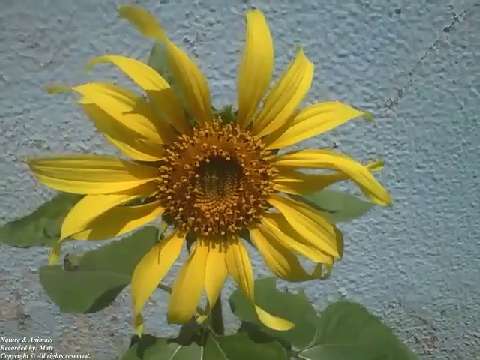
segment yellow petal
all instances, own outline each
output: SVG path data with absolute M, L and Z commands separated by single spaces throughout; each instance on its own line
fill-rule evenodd
M 149 37 L 155 40 L 165 39 L 166 35 L 154 16 L 150 13 L 144 9 L 138 6 L 132 5 L 121 5 L 118 10 L 120 17 L 124 18 L 136 26 L 137 28 L 144 36 Z
M 273 180 L 275 184 L 274 186 L 275 190 L 291 194 L 302 195 L 308 194 L 319 191 L 329 186 L 334 183 L 341 181 L 348 180 L 349 178 L 346 174 L 338 171 L 328 174 L 308 174 L 297 171 L 284 168 L 279 168 L 279 174 Z M 374 161 L 365 165 L 365 166 L 372 171 L 380 171 L 383 167 L 383 161 Z
M 262 138 L 263 143 L 267 145 L 271 143 L 276 139 L 284 132 L 285 132 L 292 123 L 295 118 L 300 112 L 299 108 L 297 108 L 290 116 L 285 122 L 284 125 L 267 135 Z
M 253 271 L 247 251 L 241 242 L 237 239 L 231 239 L 226 252 L 226 262 L 228 271 L 234 280 L 251 302 L 255 304 Z M 293 328 L 294 324 L 289 321 L 273 315 L 267 312 L 258 306 L 255 305 L 255 310 L 260 321 L 267 326 L 278 331 L 285 331 Z
M 157 161 L 162 157 L 163 151 L 161 144 L 169 143 L 176 137 L 174 129 L 166 122 L 156 120 L 149 105 L 143 98 L 135 96 L 132 92 L 112 84 L 104 83 L 87 83 L 71 89 L 82 95 L 80 103 L 87 114 L 97 127 L 105 136 L 111 142 L 127 155 L 137 160 L 150 161 Z
M 146 161 L 159 161 L 163 156 L 163 150 L 161 144 L 154 145 L 145 140 L 139 135 L 127 127 L 116 121 L 116 119 L 104 111 L 98 106 L 90 104 L 83 104 L 83 109 L 87 115 L 95 124 L 98 130 L 101 131 L 107 140 L 121 151 L 125 155 L 135 160 Z
M 309 138 L 323 133 L 343 124 L 348 121 L 368 114 L 340 102 L 333 101 L 329 102 L 318 103 L 308 107 L 300 112 L 294 119 L 292 124 L 288 127 L 286 131 L 273 141 L 272 143 L 268 144 L 268 148 L 272 149 L 276 149 L 290 146 Z
M 281 278 L 290 281 L 301 281 L 310 280 L 311 276 L 304 270 L 296 256 L 287 248 L 282 245 L 272 237 L 270 237 L 258 229 L 254 228 L 250 230 L 250 238 L 259 251 L 272 273 Z
M 168 309 L 168 322 L 182 324 L 188 322 L 196 312 L 196 308 L 200 300 L 204 286 L 205 274 L 205 270 L 208 254 L 208 243 L 204 241 L 198 241 L 195 248 L 186 263 L 181 270 L 176 279 L 173 287 Z
M 137 60 L 120 55 L 103 55 L 90 60 L 89 65 L 90 67 L 100 63 L 111 63 L 115 65 L 140 87 L 145 90 L 151 101 L 153 107 L 157 110 L 156 114 L 162 117 L 163 120 L 168 122 L 181 132 L 189 132 L 190 126 L 184 116 L 183 110 L 174 93 L 167 82 L 157 71 L 146 64 Z
M 156 117 L 152 110 L 150 105 L 145 99 L 126 89 L 116 85 L 108 83 L 96 82 L 91 82 L 71 88 L 82 96 L 80 103 L 85 105 L 90 104 L 95 105 L 115 119 L 119 123 L 136 133 L 148 141 L 154 144 L 165 144 L 175 140 L 176 134 L 171 126 Z
M 60 240 L 53 245 L 49 252 L 48 259 L 48 265 L 58 265 L 60 261 L 61 255 L 61 245 L 62 241 Z
M 310 88 L 313 76 L 313 65 L 307 58 L 301 49 L 297 54 L 294 61 L 292 62 L 266 98 L 263 108 L 254 121 L 253 128 L 253 133 L 258 136 L 264 136 L 269 134 L 282 127 L 292 115 L 307 93 Z
M 151 248 L 147 254 L 143 257 L 137 265 L 133 273 L 131 283 L 131 292 L 132 296 L 135 319 L 139 321 L 139 316 L 145 304 L 169 270 L 180 254 L 183 245 L 185 240 L 185 235 L 176 232 L 163 240 L 161 240 Z
M 376 180 L 367 167 L 342 154 L 336 153 L 330 150 L 324 149 L 311 149 L 291 153 L 279 156 L 274 165 L 278 167 L 297 168 L 323 168 L 341 171 L 356 183 L 367 196 L 374 202 L 380 205 L 388 205 L 391 201 L 390 196 L 380 183 Z
M 100 194 L 98 195 L 88 195 L 82 198 L 69 212 L 62 223 L 61 234 L 61 240 L 65 239 L 86 229 L 89 223 L 99 216 L 103 214 L 107 211 L 116 206 L 134 199 L 141 195 L 129 194 Z
M 275 239 L 278 243 L 296 253 L 300 254 L 317 263 L 333 264 L 333 257 L 323 251 L 323 247 L 318 245 L 318 240 L 311 241 L 303 236 L 301 232 L 295 230 L 281 214 L 273 213 L 264 215 L 258 228 L 264 236 L 271 239 Z
M 133 320 L 136 335 L 139 337 L 141 337 L 144 331 L 144 320 L 142 314 L 138 314 L 137 316 L 134 316 L 134 322 Z
M 218 299 L 219 296 L 222 289 L 228 273 L 225 260 L 225 249 L 218 243 L 213 240 L 210 244 L 209 252 L 206 264 L 205 275 L 205 289 L 209 304 L 211 310 Z
M 254 277 L 248 253 L 243 244 L 236 238 L 229 242 L 226 253 L 226 262 L 228 271 L 238 285 L 248 298 L 252 300 L 254 299 Z
M 274 59 L 274 51 L 273 44 L 269 28 L 266 20 L 262 12 L 258 10 L 249 10 L 246 15 L 246 40 L 238 77 L 238 112 L 237 119 L 241 126 L 247 126 L 258 105 L 269 85 L 272 76 Z
M 152 193 L 156 190 L 156 184 L 150 183 L 121 193 L 113 194 L 106 194 L 88 195 L 84 197 L 72 207 L 64 219 L 61 228 L 61 240 L 65 239 L 88 228 L 90 224 L 97 218 L 113 208 L 117 206 L 128 202 L 139 197 L 146 196 Z
M 342 173 L 337 172 L 333 174 L 307 174 L 296 171 L 288 170 L 281 168 L 279 173 L 273 181 L 275 190 L 286 193 L 299 195 L 306 194 L 320 190 L 338 181 L 349 179 Z
M 320 249 L 327 254 L 335 257 L 339 257 L 338 245 L 336 239 L 337 235 L 335 226 L 331 224 L 323 217 L 321 213 L 307 205 L 298 201 L 277 195 L 273 195 L 267 201 L 278 210 L 285 218 L 288 222 L 302 237 L 316 245 Z
M 147 91 L 160 91 L 170 87 L 166 80 L 154 69 L 142 62 L 135 59 L 120 55 L 109 54 L 107 55 L 99 56 L 94 58 L 89 61 L 88 66 L 90 67 L 100 63 L 111 63 L 115 65 L 140 87 Z
M 28 165 L 38 180 L 44 184 L 57 190 L 72 193 L 91 194 L 114 193 L 134 188 L 138 186 L 157 179 L 158 175 L 158 170 L 152 167 L 122 160 L 110 156 L 90 155 L 71 155 L 46 158 L 40 158 L 29 160 Z
M 120 8 L 120 15 L 126 19 L 140 31 L 144 35 L 162 43 L 165 47 L 169 65 L 171 69 L 176 82 L 184 95 L 189 111 L 198 122 L 202 123 L 212 120 L 211 110 L 210 95 L 207 81 L 194 61 L 191 60 L 186 53 L 175 45 L 166 35 L 160 24 L 156 20 L 153 15 L 138 6 L 130 5 L 125 5 Z
M 286 331 L 290 330 L 295 327 L 294 323 L 280 317 L 272 315 L 259 306 L 255 305 L 255 310 L 258 317 L 261 322 L 266 326 L 274 330 L 279 331 Z
M 160 201 L 156 201 L 145 204 L 133 206 L 117 206 L 107 211 L 93 220 L 87 225 L 85 230 L 75 234 L 72 237 L 77 240 L 100 240 L 109 239 L 130 232 L 159 218 L 163 213 L 165 209 L 161 205 Z
M 211 109 L 210 95 L 207 81 L 195 62 L 190 59 L 188 55 L 171 41 L 167 41 L 165 44 L 170 67 L 172 70 L 174 78 L 180 87 L 185 98 L 189 111 L 192 115 L 200 124 L 211 121 L 212 118 Z

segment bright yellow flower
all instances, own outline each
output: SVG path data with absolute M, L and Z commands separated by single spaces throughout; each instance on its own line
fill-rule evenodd
M 291 281 L 301 281 L 321 277 L 323 266 L 330 267 L 342 254 L 342 233 L 320 211 L 287 194 L 301 195 L 318 190 L 336 181 L 352 179 L 374 203 L 385 205 L 390 202 L 389 194 L 372 175 L 369 168 L 342 154 L 326 149 L 303 150 L 279 154 L 278 150 L 297 143 L 366 114 L 341 102 L 321 102 L 298 111 L 300 104 L 310 88 L 314 67 L 301 49 L 276 83 L 268 90 L 273 71 L 274 53 L 270 32 L 263 14 L 257 10 L 248 11 L 246 17 L 246 41 L 238 77 L 238 110 L 235 121 L 227 123 L 212 111 L 207 81 L 195 63 L 169 39 L 152 15 L 137 6 L 122 6 L 119 13 L 139 29 L 141 33 L 162 44 L 182 100 L 158 72 L 142 62 L 119 55 L 106 55 L 94 59 L 90 64 L 113 63 L 146 93 L 145 98 L 111 83 L 94 82 L 72 87 L 80 96 L 79 102 L 90 118 L 107 139 L 132 160 L 124 160 L 109 156 L 79 155 L 34 159 L 28 163 L 39 181 L 57 190 L 85 195 L 69 212 L 62 225 L 60 242 L 68 238 L 83 240 L 109 239 L 133 230 L 162 216 L 170 225 L 170 233 L 143 257 L 134 271 L 131 286 L 135 319 L 140 326 L 142 309 L 181 252 L 188 234 L 195 239 L 188 259 L 174 283 L 168 310 L 168 320 L 173 323 L 185 323 L 194 316 L 202 294 L 206 294 L 211 309 L 216 302 L 226 279 L 229 274 L 254 303 L 253 271 L 242 236 L 249 231 L 251 242 L 258 250 L 273 273 L 279 277 Z M 256 306 L 258 317 L 263 323 L 277 330 L 289 330 L 294 324 L 270 314 Z M 303 255 L 318 265 L 311 274 L 303 269 L 296 255 Z M 305 174 L 298 170 L 303 168 L 328 169 L 331 174 Z

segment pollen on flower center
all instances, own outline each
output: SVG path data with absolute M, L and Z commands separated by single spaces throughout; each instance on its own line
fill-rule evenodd
M 273 192 L 273 178 L 275 171 L 270 164 L 271 152 L 267 151 L 261 141 L 236 125 L 222 123 L 216 120 L 211 123 L 194 128 L 191 135 L 182 135 L 174 142 L 165 147 L 166 157 L 161 166 L 159 197 L 166 209 L 165 214 L 169 216 L 180 229 L 204 235 L 223 235 L 237 233 L 243 228 L 255 222 L 269 206 L 266 200 L 269 194 Z

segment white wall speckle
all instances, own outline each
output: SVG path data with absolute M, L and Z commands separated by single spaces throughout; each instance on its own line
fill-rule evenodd
M 314 83 L 307 101 L 338 99 L 376 113 L 376 124 L 356 121 L 326 135 L 306 142 L 308 146 L 338 145 L 341 150 L 364 160 L 382 156 L 387 166 L 379 177 L 392 193 L 395 203 L 391 208 L 374 210 L 364 218 L 342 226 L 345 236 L 345 256 L 329 281 L 308 284 L 307 293 L 319 308 L 342 296 L 358 301 L 383 318 L 422 359 L 475 359 L 480 353 L 480 246 L 480 199 L 479 182 L 480 134 L 478 130 L 480 86 L 480 2 L 463 0 L 413 1 L 358 0 L 326 1 L 186 1 L 136 1 L 155 13 L 175 41 L 195 56 L 209 79 L 215 105 L 223 105 L 235 101 L 235 78 L 244 36 L 242 13 L 253 5 L 266 12 L 275 41 L 277 75 L 290 59 L 300 44 L 316 66 Z M 88 58 L 105 53 L 119 53 L 145 60 L 151 44 L 116 15 L 117 1 L 3 0 L 0 15 L 0 224 L 32 211 L 52 194 L 32 180 L 22 160 L 28 155 L 70 152 L 100 152 L 113 151 L 85 118 L 71 97 L 47 95 L 43 86 L 53 83 L 77 84 L 96 78 L 122 78 L 114 69 L 103 65 L 88 75 L 83 69 Z M 48 258 L 45 249 L 20 250 L 0 245 L 0 334 L 53 335 L 59 352 L 87 348 L 99 359 L 111 359 L 127 346 L 130 332 L 129 298 L 126 291 L 107 311 L 86 316 L 60 314 L 38 285 L 36 269 Z M 175 329 L 165 325 L 164 296 L 158 294 L 147 310 L 154 316 L 147 325 L 158 333 L 173 333 Z M 257 275 L 268 274 L 264 269 L 259 269 Z M 261 260 L 255 256 L 256 264 L 261 267 Z

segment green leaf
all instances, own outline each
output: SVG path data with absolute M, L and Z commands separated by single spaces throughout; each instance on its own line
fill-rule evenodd
M 263 343 L 256 342 L 250 338 L 247 333 L 242 332 L 233 335 L 216 337 L 212 334 L 208 337 L 204 351 L 204 358 L 201 360 L 243 360 L 247 359 L 276 360 L 287 360 L 287 355 L 285 350 L 278 342 L 274 341 L 262 342 Z
M 235 121 L 236 117 L 236 113 L 233 109 L 233 106 L 231 105 L 227 105 L 225 106 L 217 112 L 217 114 L 222 120 L 225 124 L 232 123 Z
M 357 197 L 347 193 L 331 190 L 322 190 L 322 191 L 303 196 L 297 198 L 325 212 L 327 217 L 334 223 L 345 222 L 358 218 L 366 213 L 366 212 L 375 205 L 373 204 L 362 200 Z
M 249 338 L 248 334 L 242 332 L 233 335 L 225 336 L 215 336 L 213 333 L 205 334 L 204 340 L 201 343 L 205 346 L 201 346 L 196 342 L 180 343 L 175 339 L 157 338 L 150 335 L 144 335 L 139 339 L 138 337 L 134 338 L 134 343 L 129 349 L 121 358 L 121 360 L 241 360 L 250 359 L 254 360 L 258 359 L 265 360 L 287 360 L 286 350 L 277 342 L 271 340 L 264 342 L 257 342 Z
M 183 106 L 184 109 L 186 109 L 186 101 L 184 93 L 179 85 L 176 83 L 175 78 L 168 61 L 165 45 L 157 41 L 152 48 L 150 55 L 148 59 L 148 65 L 157 71 L 168 83 L 173 90 L 178 99 Z
M 243 327 L 246 331 L 253 333 L 256 329 L 260 329 L 264 333 L 290 344 L 298 348 L 302 348 L 308 345 L 313 339 L 318 319 L 314 309 L 306 297 L 302 292 L 296 293 L 281 292 L 276 289 L 276 280 L 273 278 L 255 280 L 255 297 L 256 303 L 266 310 L 276 315 L 280 316 L 293 322 L 296 326 L 291 330 L 283 332 L 275 331 L 266 327 L 258 321 L 255 311 L 250 301 L 237 289 L 230 298 L 230 304 L 233 312 L 237 316 L 244 322 Z
M 57 241 L 60 235 L 60 228 L 63 220 L 68 211 L 82 196 L 74 194 L 60 193 L 33 212 L 25 217 L 15 220 L 0 227 L 0 241 L 8 245 L 16 247 L 50 246 Z
M 415 360 L 416 356 L 405 347 L 396 337 L 391 330 L 376 317 L 372 315 L 361 305 L 349 302 L 341 301 L 327 307 L 320 317 L 317 323 L 317 332 L 311 348 L 302 352 L 301 355 L 313 360 L 347 359 L 352 360 L 363 359 Z
M 79 261 L 79 269 L 83 270 L 108 271 L 129 276 L 130 277 L 134 270 L 136 265 L 147 251 L 155 244 L 158 239 L 158 230 L 153 227 L 146 227 L 129 236 L 118 241 L 112 242 L 98 249 L 85 253 Z
M 174 85 L 174 78 L 168 62 L 165 45 L 157 41 L 152 48 L 148 60 L 147 64 L 161 74 L 164 79 L 170 84 L 170 86 Z
M 374 354 L 371 354 L 363 349 L 356 346 L 340 345 L 318 345 L 301 352 L 301 358 L 307 360 L 366 360 L 379 360 L 384 358 L 376 358 Z
M 183 109 L 188 109 L 185 93 L 176 81 L 174 74 L 170 66 L 168 59 L 166 50 L 165 45 L 157 41 L 152 48 L 150 55 L 148 59 L 148 65 L 157 71 L 168 83 L 182 106 Z M 189 121 L 193 122 L 191 115 L 185 110 L 185 115 Z
M 182 345 L 170 339 L 162 338 L 157 338 L 150 335 L 143 335 L 121 358 L 121 360 L 202 360 L 202 348 L 198 345 L 194 343 L 187 345 Z
M 158 239 L 158 231 L 152 226 L 141 230 L 130 236 L 114 242 L 95 250 L 87 252 L 82 256 L 66 256 L 64 262 L 64 269 L 59 266 L 45 266 L 40 269 L 40 281 L 49 296 L 60 308 L 62 312 L 79 313 L 88 313 L 98 311 L 110 305 L 123 288 L 129 284 L 134 268 L 141 258 Z
M 129 277 L 123 275 L 110 272 L 86 271 L 64 271 L 61 266 L 44 266 L 40 268 L 40 281 L 49 296 L 60 308 L 61 312 L 74 313 L 87 313 L 99 311 L 109 305 L 129 282 Z

